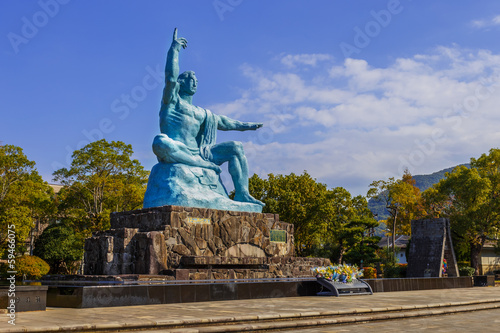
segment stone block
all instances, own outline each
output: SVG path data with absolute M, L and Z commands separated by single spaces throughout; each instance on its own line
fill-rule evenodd
M 175 272 L 175 279 L 178 280 L 189 280 L 189 270 L 187 269 L 176 269 Z
M 196 239 L 195 237 L 195 242 L 197 246 L 200 250 L 202 250 L 206 249 L 208 245 L 207 241 L 202 238 L 197 237 Z
M 495 275 L 481 275 L 479 276 L 474 276 L 473 279 L 473 284 L 475 287 L 479 287 L 488 286 L 495 287 Z
M 214 254 L 211 250 L 207 248 L 207 249 L 204 250 L 203 253 L 204 256 L 208 256 L 210 257 L 214 256 Z
M 187 256 L 191 255 L 191 252 L 185 245 L 181 244 L 176 244 L 172 247 L 172 251 L 179 254 L 183 256 Z
M 19 285 L 15 287 L 15 297 L 9 297 L 10 293 L 12 296 L 12 290 L 9 290 L 10 286 L 0 286 L 0 308 L 10 310 L 6 307 L 14 305 L 15 312 L 34 311 L 46 311 L 47 294 L 48 286 L 21 286 Z M 9 318 L 6 315 L 5 318 Z

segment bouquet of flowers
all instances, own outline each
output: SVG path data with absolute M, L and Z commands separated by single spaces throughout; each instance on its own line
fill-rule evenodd
M 360 270 L 356 265 L 350 266 L 352 265 L 342 264 L 344 265 L 321 267 L 316 267 L 312 268 L 313 274 L 318 278 L 324 278 L 324 279 L 336 282 L 347 283 L 351 282 L 363 276 L 363 269 Z

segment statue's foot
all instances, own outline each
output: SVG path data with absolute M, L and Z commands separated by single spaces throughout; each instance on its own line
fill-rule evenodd
M 256 199 L 248 193 L 244 194 L 236 194 L 234 198 L 234 201 L 245 202 L 247 202 L 263 206 L 265 206 L 266 205 L 262 202 Z

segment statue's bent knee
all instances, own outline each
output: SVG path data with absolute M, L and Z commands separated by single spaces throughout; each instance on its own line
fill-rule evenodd
M 154 138 L 153 143 L 153 151 L 160 161 L 167 161 L 171 151 L 173 150 L 173 144 L 172 139 L 170 139 L 167 135 L 163 134 L 159 134 Z
M 242 142 L 238 141 L 233 141 L 233 147 L 235 154 L 240 155 L 244 155 L 244 151 Z

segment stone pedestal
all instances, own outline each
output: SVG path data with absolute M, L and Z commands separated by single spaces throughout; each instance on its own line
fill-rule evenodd
M 310 267 L 330 265 L 329 259 L 313 258 L 294 258 L 293 225 L 279 221 L 279 216 L 275 214 L 241 212 L 174 206 L 163 206 L 126 212 L 115 213 L 111 214 L 111 230 L 95 233 L 85 242 L 85 266 L 84 271 L 86 275 L 159 274 L 178 280 L 190 280 L 283 277 L 311 276 Z

